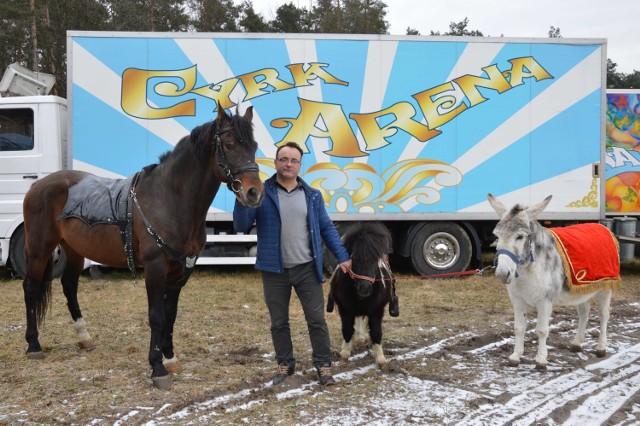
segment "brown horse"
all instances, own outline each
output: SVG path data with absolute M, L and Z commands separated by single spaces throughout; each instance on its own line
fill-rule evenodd
M 79 171 L 63 171 L 52 174 L 36 182 L 26 196 L 23 205 L 27 262 L 26 277 L 23 284 L 27 316 L 26 339 L 28 343 L 27 356 L 33 359 L 44 358 L 38 338 L 38 327 L 43 321 L 50 302 L 52 253 L 58 244 L 64 249 L 67 259 L 61 282 L 81 348 L 91 350 L 94 346 L 86 329 L 77 298 L 78 281 L 84 265 L 84 258 L 112 267 L 128 267 L 135 276 L 135 267 L 143 267 L 149 309 L 148 314 L 151 333 L 149 356 L 153 384 L 160 389 L 169 389 L 173 383 L 168 371 L 179 372 L 181 368 L 173 349 L 172 335 L 180 293 L 206 240 L 205 223 L 206 214 L 222 182 L 226 183 L 243 205 L 256 207 L 261 204 L 264 190 L 255 159 L 256 148 L 251 121 L 254 113 L 251 106 L 243 115 L 228 115 L 218 104 L 218 114 L 215 120 L 194 128 L 189 135 L 181 139 L 174 149 L 160 157 L 159 163 L 147 167 L 130 179 L 110 180 Z

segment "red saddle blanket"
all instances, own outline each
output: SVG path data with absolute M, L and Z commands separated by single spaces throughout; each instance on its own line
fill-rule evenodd
M 600 290 L 615 289 L 619 288 L 621 283 L 620 272 L 619 247 L 617 239 L 605 226 L 595 223 L 587 223 L 558 228 L 548 228 L 555 240 L 558 251 L 563 261 L 570 292 L 583 294 Z

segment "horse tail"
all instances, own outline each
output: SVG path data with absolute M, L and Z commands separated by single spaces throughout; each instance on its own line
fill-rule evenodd
M 52 278 L 53 260 L 51 257 L 47 262 L 45 269 L 38 287 L 38 291 L 35 309 L 36 317 L 38 326 L 42 326 L 44 322 L 47 312 L 51 304 L 51 295 L 53 276 Z

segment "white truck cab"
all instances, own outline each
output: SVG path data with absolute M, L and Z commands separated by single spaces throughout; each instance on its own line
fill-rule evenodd
M 0 91 L 3 95 L 0 99 L 0 266 L 10 265 L 19 275 L 23 275 L 25 268 L 23 222 L 22 207 L 24 196 L 34 182 L 50 173 L 72 167 L 67 144 L 67 103 L 65 99 L 54 96 L 14 96 L 25 92 L 25 87 L 15 90 L 15 84 L 9 86 L 10 82 L 15 83 L 19 77 L 30 77 L 28 70 L 17 69 L 12 65 L 5 74 L 0 85 Z

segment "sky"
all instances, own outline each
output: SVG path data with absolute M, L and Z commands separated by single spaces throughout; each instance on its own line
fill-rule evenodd
M 469 19 L 468 30 L 480 30 L 485 36 L 500 37 L 547 37 L 551 26 L 559 28 L 563 38 L 607 38 L 607 57 L 617 64 L 617 72 L 628 74 L 640 69 L 640 29 L 638 25 L 640 14 L 640 0 L 618 0 L 614 1 L 596 0 L 396 0 L 383 0 L 387 7 L 386 19 L 390 24 L 389 33 L 393 35 L 405 35 L 407 26 L 417 30 L 423 35 L 429 35 L 431 31 L 448 32 L 450 23 L 463 21 L 465 17 Z M 297 7 L 308 8 L 312 0 L 253 0 L 254 9 L 269 21 L 274 18 L 276 9 L 281 5 L 293 2 Z

